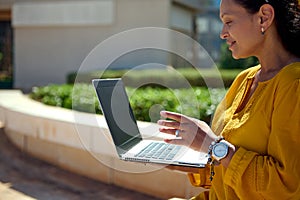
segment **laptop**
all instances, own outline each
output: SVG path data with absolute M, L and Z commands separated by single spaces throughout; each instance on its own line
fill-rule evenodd
M 143 139 L 136 122 L 122 79 L 94 79 L 92 82 L 96 92 L 103 114 L 105 118 L 115 146 L 117 154 L 121 160 L 136 162 L 151 163 L 170 165 L 176 165 L 201 168 L 206 166 L 207 161 L 206 153 L 201 153 L 185 146 L 169 144 L 163 141 L 152 140 L 145 138 Z

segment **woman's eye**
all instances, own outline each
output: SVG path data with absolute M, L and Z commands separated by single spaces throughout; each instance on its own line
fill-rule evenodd
M 227 25 L 231 25 L 232 21 L 228 21 L 224 23 Z

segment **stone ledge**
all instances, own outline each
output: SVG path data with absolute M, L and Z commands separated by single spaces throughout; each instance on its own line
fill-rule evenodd
M 178 171 L 173 171 L 159 166 L 148 164 L 135 163 L 120 161 L 116 156 L 114 147 L 103 116 L 78 112 L 56 107 L 47 106 L 32 100 L 17 90 L 0 90 L 0 122 L 4 125 L 5 132 L 15 145 L 34 156 L 68 170 L 100 181 L 113 184 L 162 198 L 169 198 L 173 197 L 188 198 L 199 193 L 202 189 L 191 186 L 185 174 Z M 138 125 L 144 137 L 160 140 L 167 135 L 159 133 L 157 125 L 152 123 L 138 122 Z M 142 173 L 133 173 L 137 171 Z

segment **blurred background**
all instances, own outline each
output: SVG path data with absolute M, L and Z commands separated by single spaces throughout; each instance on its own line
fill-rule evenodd
M 121 77 L 124 81 L 136 119 L 152 126 L 160 117 L 158 113 L 162 109 L 178 112 L 210 122 L 215 109 L 236 76 L 241 70 L 258 63 L 255 58 L 236 60 L 232 58 L 225 42 L 219 36 L 222 26 L 219 16 L 219 8 L 220 0 L 0 0 L 0 158 L 0 188 L 13 188 L 33 196 L 46 195 L 48 199 L 58 198 L 59 194 L 53 192 L 53 188 L 59 188 L 66 191 L 62 199 L 101 199 L 107 194 L 107 199 L 112 199 L 128 197 L 127 199 L 153 199 L 154 197 L 167 198 L 175 196 L 188 197 L 198 193 L 198 188 L 191 186 L 185 174 L 172 170 L 166 170 L 136 175 L 119 173 L 112 168 L 104 168 L 86 150 L 81 148 L 81 143 L 74 142 L 78 135 L 72 113 L 66 109 L 58 109 L 48 106 L 42 107 L 35 101 L 30 101 L 29 97 L 48 105 L 76 110 L 85 117 L 82 112 L 102 114 L 90 80 L 94 78 L 114 78 Z M 94 66 L 94 71 L 80 70 L 82 62 L 96 46 L 118 34 L 137 28 L 146 27 L 175 31 L 198 42 L 204 49 L 196 50 L 190 43 L 171 38 L 166 43 L 185 50 L 182 56 L 159 49 L 149 48 L 134 50 L 121 55 L 107 67 L 102 59 Z M 106 134 L 99 134 L 99 126 L 90 127 L 91 120 L 86 120 L 84 136 L 92 149 L 96 148 L 106 151 L 99 143 L 99 138 Z M 58 173 L 56 168 L 32 159 L 30 155 L 26 160 L 24 152 L 70 171 L 108 183 L 109 185 L 98 185 L 94 182 L 74 176 L 65 171 Z M 138 36 L 129 41 L 122 41 L 112 48 L 104 49 L 100 52 L 109 57 L 114 51 L 142 38 Z M 149 34 L 148 40 L 165 42 L 162 37 Z M 40 189 L 33 182 L 43 185 L 49 183 L 55 182 L 50 185 L 50 190 Z M 145 194 L 138 194 L 131 191 L 120 192 L 120 187 L 125 187 Z M 20 148 L 12 149 L 10 140 Z M 32 188 L 37 188 L 43 194 L 36 194 Z M 15 179 L 17 172 L 22 174 L 20 179 Z M 104 120 L 100 126 L 105 129 Z M 87 188 L 87 182 L 94 186 Z M 29 183 L 24 177 L 29 175 Z M 8 190 L 3 190 L 0 197 Z M 181 191 L 176 188 L 180 184 Z M 7 199 L 21 199 L 19 198 L 3 198 Z M 187 82 L 190 88 L 185 87 Z M 91 197 L 91 192 L 96 195 Z M 221 78 L 222 84 L 218 82 Z
M 30 91 L 33 86 L 44 86 L 50 83 L 61 84 L 67 82 L 67 76 L 71 73 L 76 73 L 84 59 L 93 48 L 106 39 L 113 35 L 130 29 L 144 27 L 160 27 L 178 31 L 194 39 L 200 43 L 216 63 L 220 63 L 220 67 L 235 68 L 234 64 L 224 65 L 219 61 L 228 62 L 229 56 L 226 61 L 227 48 L 221 48 L 224 43 L 219 37 L 222 25 L 219 19 L 218 8 L 220 0 L 75 0 L 0 0 L 0 88 L 4 89 L 15 88 Z M 129 69 L 135 67 L 136 63 L 143 64 L 151 60 L 155 62 L 180 68 L 185 67 L 186 63 L 176 56 L 171 59 L 165 59 L 168 53 L 155 50 L 148 50 L 127 55 L 113 65 L 111 69 Z M 194 57 L 192 49 L 190 52 L 186 52 L 188 57 Z M 103 67 L 99 62 L 99 70 Z

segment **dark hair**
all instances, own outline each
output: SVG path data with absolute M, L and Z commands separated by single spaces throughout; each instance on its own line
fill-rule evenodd
M 248 12 L 253 14 L 259 11 L 260 7 L 264 4 L 268 4 L 272 5 L 275 11 L 275 22 L 278 33 L 281 39 L 282 43 L 286 50 L 290 52 L 295 55 L 300 57 L 300 6 L 298 0 L 233 0 L 238 4 L 245 8 Z

